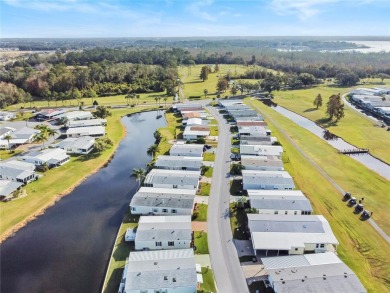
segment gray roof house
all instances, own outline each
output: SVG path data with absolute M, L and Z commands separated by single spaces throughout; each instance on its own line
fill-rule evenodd
M 147 187 L 141 187 L 133 197 L 130 203 L 130 209 L 132 214 L 149 215 L 149 214 L 158 215 L 191 215 L 193 210 L 195 196 L 196 190 L 184 189 L 157 188 Z
M 198 189 L 199 182 L 200 176 L 200 171 L 171 170 L 157 169 L 152 169 L 145 178 L 144 182 L 144 186 L 148 187 L 165 188 L 191 189 Z
M 69 161 L 70 157 L 66 153 L 66 151 L 58 148 L 54 148 L 56 149 L 46 149 L 39 151 L 34 151 L 26 153 L 21 156 L 21 160 L 26 162 L 35 164 L 37 166 L 41 165 L 45 163 L 47 164 L 49 168 L 56 167 L 57 167 Z
M 248 190 L 249 199 L 251 207 L 256 209 L 261 214 L 273 214 L 296 215 L 308 215 L 312 213 L 312 207 L 309 200 L 307 199 L 301 191 L 295 190 Z
M 80 127 L 68 128 L 65 133 L 67 137 L 77 137 L 86 136 L 97 137 L 101 137 L 105 135 L 105 127 L 101 126 L 92 126 L 88 127 Z
M 162 156 L 158 156 L 157 160 L 154 166 L 159 169 L 181 170 L 200 170 L 200 169 L 202 165 L 202 157 L 192 157 L 174 156 L 170 156 L 160 155 Z
M 280 171 L 284 170 L 283 163 L 283 161 L 276 156 L 267 155 L 267 156 L 242 155 L 241 158 L 241 163 L 245 168 L 245 170 L 251 170 L 276 171 Z
M 176 143 L 171 147 L 170 151 L 170 155 L 173 156 L 180 156 L 199 157 L 203 157 L 204 145 L 200 144 L 190 144 L 180 143 Z
M 327 251 L 335 251 L 339 243 L 333 233 L 329 224 L 322 215 L 280 215 L 258 214 L 248 214 L 248 226 L 250 230 L 255 255 L 268 256 L 313 253 L 319 253 Z
M 5 166 L 17 169 L 25 170 L 30 171 L 34 171 L 35 169 L 35 164 L 25 162 L 17 160 L 9 160 L 5 161 L 1 161 L 0 166 Z
M 193 239 L 191 219 L 190 215 L 179 216 L 142 216 L 140 217 L 134 241 L 136 250 L 151 250 L 174 249 L 182 249 L 191 248 Z M 126 241 L 126 234 L 125 239 Z
M 252 155 L 261 156 L 268 155 L 277 156 L 280 158 L 283 152 L 283 148 L 281 146 L 265 145 L 244 145 L 240 144 L 240 154 L 243 155 Z
M 240 135 L 239 137 L 241 146 L 242 145 L 271 145 L 275 142 L 277 141 L 276 137 L 268 136 L 270 135 L 264 136 L 256 136 L 244 135 Z
M 224 108 L 234 105 L 243 105 L 242 100 L 240 99 L 219 99 L 218 102 L 218 104 Z
M 55 146 L 64 150 L 69 154 L 87 154 L 91 152 L 93 150 L 95 142 L 95 138 L 88 136 L 84 136 L 82 137 L 76 138 L 70 137 L 72 138 L 67 138 L 55 145 Z
M 0 180 L 0 199 L 5 199 L 8 197 L 12 196 L 13 193 L 20 188 L 23 184 L 24 183 L 7 180 Z
M 177 249 L 175 250 L 143 251 L 139 252 L 131 252 L 125 267 L 121 283 L 118 292 L 123 293 L 158 292 L 175 293 L 182 292 L 195 293 L 197 289 L 197 274 L 193 249 Z
M 285 189 L 287 190 L 295 188 L 294 182 L 292 178 L 287 171 L 268 171 L 246 170 L 242 170 L 243 186 L 243 190 L 254 189 L 267 189 L 271 190 L 276 189 Z
M 367 292 L 354 272 L 332 252 L 289 256 L 269 257 L 261 259 L 268 274 L 268 280 L 275 293 L 302 292 L 318 292 L 337 293 L 344 292 L 363 293 Z
M 70 121 L 67 123 L 67 127 L 69 128 L 88 127 L 99 126 L 103 126 L 107 125 L 107 120 L 105 119 L 91 119 L 87 120 L 80 120 Z
M 26 184 L 38 178 L 35 172 L 33 171 L 23 170 L 6 166 L 4 165 L 0 165 L 0 180 L 9 180 Z

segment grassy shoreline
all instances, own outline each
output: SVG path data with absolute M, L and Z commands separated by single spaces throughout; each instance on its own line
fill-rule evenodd
M 6 203 L 0 201 L 0 219 L 1 223 L 0 232 L 0 243 L 40 215 L 44 213 L 46 209 L 52 206 L 63 197 L 67 195 L 91 175 L 97 172 L 109 162 L 114 155 L 121 140 L 126 135 L 126 131 L 121 122 L 121 117 L 125 115 L 140 112 L 153 110 L 155 107 L 147 108 L 134 108 L 118 109 L 112 110 L 112 116 L 108 118 L 107 135 L 114 143 L 113 147 L 103 152 L 102 154 L 95 158 L 85 160 L 85 156 L 72 157 L 70 162 L 58 168 L 50 170 L 44 174 L 46 175 L 37 181 L 31 183 L 24 188 L 27 192 L 28 196 Z

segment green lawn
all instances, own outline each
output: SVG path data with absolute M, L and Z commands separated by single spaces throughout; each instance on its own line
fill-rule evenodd
M 206 152 L 208 153 L 204 153 L 203 158 L 204 161 L 215 161 L 215 155 L 214 153 L 210 153 Z
M 316 214 L 321 214 L 328 220 L 336 237 L 340 243 L 337 250 L 339 255 L 343 260 L 357 275 L 369 292 L 389 292 L 390 274 L 390 246 L 373 228 L 369 223 L 361 221 L 341 199 L 341 195 L 309 162 L 295 147 L 278 128 L 277 128 L 266 118 L 270 129 L 282 144 L 287 156 L 284 166 L 294 179 L 297 187 L 303 191 L 311 202 Z M 386 232 L 390 232 L 389 222 L 387 220 L 387 214 L 390 209 L 390 202 L 388 198 L 390 191 L 389 182 L 347 156 L 338 155 L 334 149 L 325 142 L 308 131 L 300 127 L 260 102 L 247 100 L 248 103 L 254 106 L 262 113 L 269 117 L 283 129 L 306 154 L 315 162 L 345 190 L 349 191 L 358 196 L 364 196 L 366 207 L 370 210 L 375 211 L 373 218 Z
M 308 89 L 285 91 L 275 92 L 275 102 L 284 107 L 306 117 L 311 120 L 326 128 L 333 133 L 341 137 L 348 142 L 360 148 L 368 148 L 372 154 L 390 164 L 390 132 L 386 131 L 386 128 L 380 128 L 370 119 L 345 105 L 345 117 L 340 120 L 337 125 L 329 124 L 326 119 L 326 103 L 332 94 L 345 93 L 349 91 L 349 88 L 344 88 L 324 86 L 319 86 Z M 323 106 L 317 110 L 313 105 L 313 100 L 320 93 L 323 100 Z
M 215 286 L 213 271 L 210 268 L 202 267 L 202 271 L 203 283 L 201 286 L 201 288 L 207 292 L 213 292 L 213 293 L 217 292 Z
M 211 185 L 210 183 L 201 182 L 200 185 L 200 189 L 199 187 L 200 191 L 196 194 L 204 196 L 208 196 L 210 195 L 210 191 Z
M 10 152 L 9 150 L 0 150 L 0 158 L 1 160 L 5 160 L 9 158 L 17 155 L 23 152 L 20 150 L 14 150 Z
M 219 134 L 218 130 L 218 126 L 210 126 L 210 136 L 218 136 Z
M 27 185 L 25 189 L 27 192 L 28 196 L 9 202 L 0 202 L 0 233 L 2 238 L 30 217 L 52 204 L 58 196 L 66 194 L 70 192 L 72 187 L 76 186 L 87 176 L 104 165 L 113 154 L 116 148 L 124 135 L 124 130 L 120 120 L 121 116 L 143 110 L 139 108 L 133 108 L 131 109 L 118 109 L 112 110 L 112 116 L 108 117 L 108 124 L 106 129 L 107 135 L 114 143 L 113 147 L 105 151 L 97 157 L 91 156 L 84 156 L 72 157 L 70 162 L 58 168 L 52 169 L 45 173 L 44 177 Z
M 174 113 L 165 113 L 165 117 L 167 121 L 167 127 L 160 128 L 157 130 L 161 133 L 162 138 L 158 146 L 158 151 L 156 154 L 156 158 L 160 155 L 165 155 L 169 154 L 169 151 L 172 146 L 173 145 L 168 142 L 176 139 L 176 137 L 179 137 L 182 132 L 181 128 L 182 122 L 181 124 L 182 119 L 178 114 Z
M 231 153 L 235 154 L 239 154 L 240 152 L 240 148 L 238 147 L 235 147 L 231 148 Z
M 208 205 L 204 204 L 197 204 L 197 205 L 193 214 L 193 217 L 192 217 L 194 221 L 207 221 L 207 211 Z
M 209 254 L 208 245 L 208 240 L 207 233 L 200 231 L 195 231 L 194 234 L 194 244 L 196 248 L 195 253 L 196 254 Z
M 217 125 L 218 124 L 216 120 L 217 119 L 210 119 L 209 122 L 209 124 L 213 124 Z
M 212 167 L 208 167 L 207 171 L 205 172 L 204 176 L 208 178 L 212 178 L 213 172 L 213 168 Z
M 127 212 L 123 220 L 116 238 L 113 250 L 112 256 L 111 256 L 104 283 L 102 293 L 116 293 L 118 290 L 124 268 L 126 263 L 126 259 L 129 255 L 130 251 L 134 251 L 134 242 L 125 242 L 124 236 L 128 228 L 136 228 L 139 216 L 135 216 L 130 214 L 130 212 Z

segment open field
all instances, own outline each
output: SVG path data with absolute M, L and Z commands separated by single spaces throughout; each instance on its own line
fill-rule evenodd
M 104 283 L 102 293 L 117 293 L 118 289 L 124 268 L 126 263 L 126 259 L 129 255 L 130 251 L 134 251 L 134 243 L 125 242 L 124 236 L 128 228 L 136 228 L 139 217 L 130 214 L 130 212 L 127 212 L 123 220 L 117 235 L 114 246 L 112 256 L 111 256 Z
M 140 105 L 145 104 L 151 104 L 165 106 L 173 103 L 173 97 L 166 96 L 165 92 L 158 92 L 156 93 L 150 93 L 140 94 L 140 99 L 126 100 L 125 97 L 127 95 L 116 95 L 114 96 L 98 97 L 94 99 L 100 104 L 98 105 L 106 105 L 104 106 L 113 105 L 117 105 L 136 104 Z M 64 104 L 60 101 L 50 101 L 49 105 L 48 102 L 43 100 L 39 101 L 35 101 L 31 103 L 21 103 L 9 106 L 6 110 L 18 110 L 22 107 L 26 108 L 33 107 L 44 108 L 57 107 L 61 107 L 78 106 L 77 100 L 72 99 L 70 100 L 64 100 Z M 79 101 L 84 102 L 84 106 L 92 106 L 93 102 L 91 98 L 83 98 Z M 161 100 L 156 102 L 155 97 L 161 97 Z M 167 101 L 164 101 L 165 96 L 168 98 Z
M 267 121 L 270 128 L 281 143 L 288 158 L 285 162 L 284 167 L 292 176 L 298 188 L 304 192 L 312 204 L 316 214 L 322 214 L 329 222 L 333 231 L 340 243 L 337 252 L 343 260 L 357 275 L 369 292 L 389 292 L 390 277 L 390 246 L 373 228 L 370 224 L 361 221 L 341 199 L 341 195 L 295 147 L 271 122 Z M 373 218 L 386 232 L 390 232 L 389 222 L 387 220 L 387 213 L 390 209 L 388 197 L 390 193 L 390 185 L 387 181 L 347 156 L 337 155 L 334 149 L 326 143 L 308 131 L 296 125 L 270 108 L 257 101 L 247 100 L 247 103 L 253 106 L 262 113 L 268 116 L 284 130 L 304 152 L 343 188 L 359 196 L 364 196 L 366 205 L 369 210 L 375 211 Z
M 390 132 L 386 131 L 386 128 L 381 128 L 375 125 L 375 122 L 345 105 L 345 117 L 340 120 L 337 125 L 329 124 L 326 119 L 326 103 L 328 99 L 332 94 L 345 93 L 351 89 L 345 88 L 323 86 L 313 87 L 313 88 L 297 90 L 282 91 L 274 93 L 275 97 L 274 102 L 307 118 L 314 121 L 322 127 L 326 127 L 330 131 L 350 143 L 361 148 L 368 148 L 371 154 L 390 164 Z M 320 93 L 323 100 L 323 106 L 317 110 L 313 105 L 313 100 Z
M 8 233 L 19 225 L 38 212 L 54 203 L 58 197 L 65 195 L 92 173 L 102 167 L 114 153 L 118 145 L 124 134 L 124 130 L 121 123 L 120 119 L 123 115 L 147 109 L 133 108 L 129 109 L 112 110 L 112 116 L 108 117 L 108 125 L 106 129 L 107 135 L 113 142 L 114 146 L 96 157 L 92 156 L 83 156 L 71 157 L 71 161 L 58 168 L 52 169 L 45 173 L 44 177 L 27 185 L 25 189 L 27 192 L 28 196 L 12 201 L 5 203 L 0 201 L 0 234 L 2 239 Z

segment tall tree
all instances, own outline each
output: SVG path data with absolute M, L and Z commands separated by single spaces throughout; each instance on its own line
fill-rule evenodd
M 144 169 L 140 168 L 137 168 L 133 169 L 132 173 L 132 177 L 135 177 L 137 182 L 139 183 L 138 188 L 140 188 L 142 182 L 146 175 L 146 171 Z
M 98 118 L 106 119 L 105 118 L 112 115 L 112 113 L 104 106 L 97 106 L 96 109 L 96 111 L 92 113 Z
M 202 79 L 204 81 L 208 79 L 208 76 L 210 72 L 210 67 L 208 66 L 204 66 L 201 68 L 200 79 Z
M 204 89 L 204 92 L 203 90 L 205 98 L 207 97 L 208 91 L 207 89 Z
M 321 94 L 318 94 L 316 98 L 314 100 L 313 105 L 316 106 L 316 110 L 317 109 L 322 106 L 322 98 Z
M 152 157 L 155 158 L 156 153 L 159 151 L 159 148 L 157 144 L 154 144 L 150 146 L 147 151 L 147 154 Z
M 226 77 L 223 77 L 219 78 L 219 79 L 217 83 L 217 91 L 221 92 L 225 92 L 227 90 L 229 83 L 228 85 L 228 81 Z
M 327 108 L 326 112 L 331 120 L 332 120 L 334 116 L 336 118 L 336 122 L 340 120 L 343 116 L 344 118 L 344 105 L 341 100 L 340 94 L 337 95 L 332 95 L 327 103 Z
M 2 138 L 7 141 L 9 150 L 11 154 L 11 151 L 10 140 L 14 138 L 9 134 L 6 135 Z

